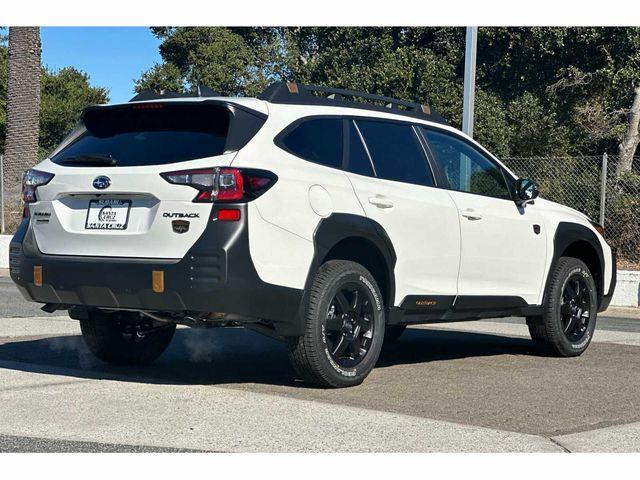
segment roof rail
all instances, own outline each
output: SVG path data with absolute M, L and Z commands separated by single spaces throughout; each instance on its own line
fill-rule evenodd
M 337 106 L 383 111 L 393 110 L 394 114 L 405 115 L 444 124 L 448 123 L 427 104 L 422 104 L 400 100 L 389 97 L 344 89 L 312 85 L 305 85 L 294 82 L 276 82 L 269 85 L 257 98 L 274 103 L 291 104 Z M 367 103 L 345 99 L 345 97 L 351 97 L 355 99 L 365 99 L 375 103 Z
M 209 87 L 205 86 L 197 86 L 196 92 L 190 93 L 186 93 L 167 91 L 156 92 L 151 89 L 144 89 L 128 101 L 133 102 L 174 98 L 178 98 L 193 97 L 197 98 L 202 97 L 214 97 L 221 96 L 220 94 Z

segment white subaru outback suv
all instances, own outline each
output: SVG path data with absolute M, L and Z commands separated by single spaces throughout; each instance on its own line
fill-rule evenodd
M 289 83 L 275 83 L 257 98 L 226 98 L 209 91 L 200 97 L 142 92 L 126 104 L 91 107 L 84 112 L 80 124 L 48 158 L 24 175 L 24 219 L 10 245 L 10 274 L 26 299 L 42 303 L 46 312 L 63 309 L 80 322 L 85 341 L 98 358 L 119 365 L 154 361 L 167 347 L 178 323 L 194 327 L 240 325 L 285 339 L 295 371 L 304 381 L 333 388 L 360 384 L 376 364 L 384 341 L 395 341 L 409 324 L 509 316 L 525 316 L 535 344 L 557 356 L 578 356 L 589 346 L 598 313 L 608 306 L 615 286 L 615 258 L 597 226 L 581 213 L 538 197 L 535 182 L 518 178 L 479 144 L 447 124 L 426 106 L 358 92 Z

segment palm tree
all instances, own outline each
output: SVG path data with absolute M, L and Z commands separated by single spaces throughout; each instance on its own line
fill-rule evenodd
M 10 27 L 9 32 L 8 65 L 7 110 L 7 128 L 5 152 L 5 187 L 8 193 L 14 193 L 19 191 L 22 173 L 36 163 L 38 155 L 39 121 L 41 66 L 41 50 L 40 31 L 39 27 Z

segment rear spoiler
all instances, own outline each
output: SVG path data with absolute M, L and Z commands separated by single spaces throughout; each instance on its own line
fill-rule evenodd
M 86 115 L 90 113 L 107 110 L 148 108 L 151 112 L 154 105 L 158 106 L 165 105 L 196 105 L 200 106 L 207 105 L 211 105 L 224 108 L 229 112 L 230 116 L 229 129 L 225 146 L 225 153 L 237 151 L 248 143 L 263 125 L 268 117 L 263 113 L 233 102 L 225 100 L 211 99 L 195 100 L 188 100 L 177 102 L 166 99 L 170 101 L 163 102 L 162 100 L 157 102 L 139 103 L 129 103 L 109 105 L 96 105 L 85 108 L 82 113 L 80 118 L 80 122 L 84 123 Z

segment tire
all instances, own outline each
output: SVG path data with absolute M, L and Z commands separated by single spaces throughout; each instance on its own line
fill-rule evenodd
M 596 324 L 597 314 L 597 292 L 593 277 L 587 266 L 581 260 L 571 257 L 561 257 L 558 261 L 550 276 L 544 297 L 543 312 L 542 317 L 528 317 L 527 322 L 531 336 L 534 342 L 543 352 L 554 356 L 569 357 L 581 355 L 590 344 Z
M 322 265 L 315 276 L 308 298 L 305 310 L 305 330 L 302 336 L 289 338 L 289 354 L 292 365 L 296 372 L 305 382 L 322 387 L 337 388 L 358 385 L 365 379 L 377 362 L 383 343 L 385 331 L 385 312 L 381 292 L 371 273 L 362 266 L 351 261 L 331 260 Z
M 386 327 L 385 331 L 384 342 L 386 344 L 391 344 L 397 341 L 400 337 L 406 330 L 406 325 L 392 325 Z
M 103 313 L 94 312 L 85 320 L 80 320 L 81 333 L 89 349 L 97 358 L 113 365 L 138 365 L 150 363 L 160 356 L 168 346 L 174 334 L 176 325 L 170 324 L 158 327 L 134 313 L 128 312 Z

